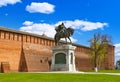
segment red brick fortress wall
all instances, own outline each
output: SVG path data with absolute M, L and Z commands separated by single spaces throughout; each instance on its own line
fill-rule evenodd
M 20 41 L 12 40 L 10 39 L 13 39 L 12 36 L 8 37 L 7 34 L 7 32 L 0 31 L 0 68 L 1 68 L 1 64 L 2 62 L 6 62 L 9 63 L 10 67 L 10 70 L 13 71 L 18 71 L 19 67 L 18 69 L 19 65 L 21 51 L 21 42 Z M 11 33 L 10 35 L 12 35 Z M 1 69 L 0 70 L 1 72 Z
M 23 52 L 25 53 L 23 53 L 25 57 L 26 61 L 27 70 L 30 72 L 31 70 L 31 72 L 34 71 L 34 72 L 37 71 L 49 71 L 50 69 L 49 63 L 52 51 L 51 51 L 50 47 L 41 45 L 28 43 L 24 43 L 23 46 Z
M 114 67 L 114 51 L 115 47 L 111 45 L 109 45 L 107 54 L 105 60 L 105 69 L 112 70 L 110 69 L 114 69 L 115 65 Z
M 76 51 L 75 49 L 75 54 L 76 68 L 78 70 L 92 70 L 92 68 L 93 68 L 91 63 L 90 56 L 88 53 L 88 50 L 91 50 L 87 47 L 81 46 L 77 46 Z
M 14 31 L 11 32 L 11 29 L 10 31 L 5 29 L 5 30 L 4 29 L 0 30 L 0 72 L 3 72 L 1 71 L 6 69 L 5 67 L 3 70 L 2 63 L 5 62 L 9 64 L 10 72 L 27 71 L 49 71 L 50 69 L 50 63 L 49 65 L 51 56 L 52 55 L 51 46 L 54 45 L 54 41 L 52 40 L 48 40 L 44 38 L 40 38 L 36 36 L 32 35 L 24 34 Z
M 29 33 L 18 31 L 13 30 L 4 28 L 0 28 L 0 72 L 3 72 L 1 71 L 10 69 L 10 72 L 15 72 L 24 71 L 28 72 L 37 71 L 49 71 L 50 69 L 51 60 L 52 52 L 51 47 L 55 45 L 54 41 L 53 39 L 48 37 L 44 35 L 42 36 Z M 77 70 L 89 70 L 93 69 L 92 65 L 90 61 L 90 58 L 88 53 L 86 53 L 89 49 L 90 51 L 89 47 L 82 46 L 77 44 L 72 44 L 77 47 L 75 51 L 75 60 Z M 106 58 L 106 61 L 104 62 L 106 67 L 105 69 L 114 69 L 114 48 L 113 46 L 109 46 L 108 55 Z M 2 64 L 7 64 L 7 66 L 5 65 Z M 5 68 L 6 67 L 8 68 Z

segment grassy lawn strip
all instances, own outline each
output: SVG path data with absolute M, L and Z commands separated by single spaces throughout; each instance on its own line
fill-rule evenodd
M 0 82 L 119 82 L 120 80 L 120 76 L 107 75 L 101 74 L 56 74 L 48 73 L 50 74 L 42 73 L 8 73 L 4 74 L 0 74 Z

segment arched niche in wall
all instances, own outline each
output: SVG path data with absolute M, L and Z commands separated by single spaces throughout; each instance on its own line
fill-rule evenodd
M 66 54 L 62 53 L 59 53 L 55 54 L 55 64 L 66 64 Z

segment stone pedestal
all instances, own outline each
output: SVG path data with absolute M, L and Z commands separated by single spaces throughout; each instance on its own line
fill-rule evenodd
M 76 47 L 71 45 L 59 45 L 57 46 L 53 46 L 52 49 L 52 53 L 53 51 L 52 56 L 51 71 L 76 71 L 75 62 L 75 60 L 74 51 Z

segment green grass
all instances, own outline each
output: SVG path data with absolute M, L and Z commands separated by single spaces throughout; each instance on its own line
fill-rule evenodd
M 110 73 L 120 73 L 120 70 L 99 70 L 99 72 L 103 72 Z
M 50 73 L 3 73 L 5 74 L 0 74 L 0 82 L 119 82 L 120 80 L 120 76 L 109 75 L 99 74 L 56 74 L 52 73 L 54 74 Z

